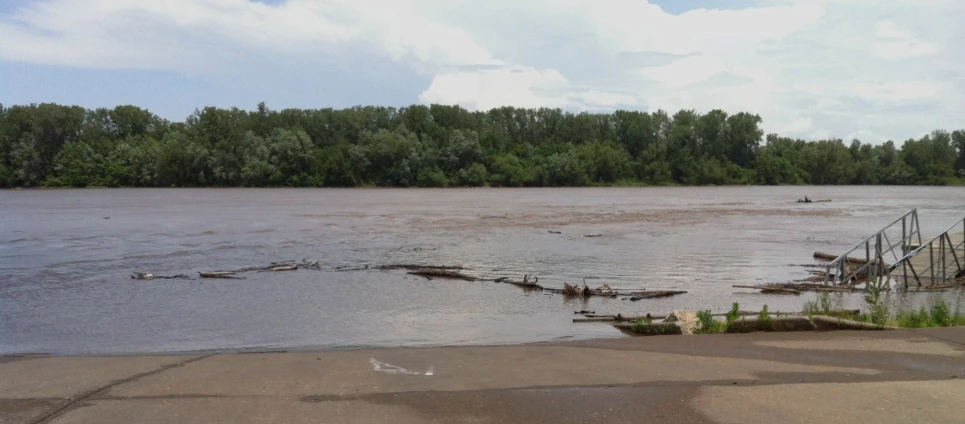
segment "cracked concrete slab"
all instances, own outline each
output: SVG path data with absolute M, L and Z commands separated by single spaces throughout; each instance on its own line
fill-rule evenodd
M 56 411 L 60 406 L 65 404 L 69 400 L 58 398 L 50 399 L 0 399 L 0 424 L 13 423 L 32 423 L 44 417 L 53 411 Z
M 0 364 L 0 398 L 11 399 L 48 398 L 54 397 L 71 398 L 101 387 L 118 380 L 190 359 L 192 356 L 134 356 L 132 357 L 51 357 L 33 358 Z
M 74 410 L 51 421 L 52 424 L 88 424 L 117 423 L 161 424 L 278 423 L 299 424 L 339 422 L 343 423 L 400 424 L 426 422 L 404 406 L 376 405 L 361 401 L 348 401 L 328 402 L 320 404 L 302 402 L 295 398 L 275 397 L 243 397 L 245 398 L 161 399 L 117 401 L 94 401 L 88 406 Z
M 797 422 L 964 422 L 965 406 L 958 398 L 964 392 L 965 362 L 958 352 L 964 346 L 955 342 L 959 329 L 947 333 L 937 329 L 926 334 L 912 331 L 812 333 L 767 333 L 711 336 L 631 338 L 522 346 L 396 349 L 199 356 L 78 358 L 24 358 L 0 363 L 0 424 L 12 423 L 99 423 L 365 422 L 369 423 L 462 422 L 489 423 L 520 422 L 659 422 L 664 423 Z
M 718 423 L 778 423 L 787 424 L 836 423 L 849 424 L 867 422 L 882 424 L 928 423 L 941 424 L 965 423 L 965 407 L 962 403 L 962 396 L 965 392 L 965 380 L 949 380 L 945 381 L 925 381 L 775 385 L 754 387 L 703 387 L 693 401 L 693 405 L 706 416 Z
M 761 373 L 833 374 L 874 375 L 880 371 L 868 368 L 821 366 L 760 360 L 687 356 L 660 353 L 593 349 L 564 346 L 543 345 L 537 346 L 372 350 L 349 352 L 221 355 L 113 388 L 107 395 L 118 397 L 160 396 L 174 394 L 210 395 L 214 396 L 356 394 L 395 392 L 505 389 L 526 387 L 618 384 L 625 385 L 654 381 L 753 380 Z M 406 371 L 399 373 L 389 366 Z
M 867 352 L 871 351 L 914 354 L 919 355 L 935 355 L 957 357 L 965 357 L 965 349 L 926 337 L 919 337 L 903 339 L 880 339 L 863 337 L 855 339 L 852 344 L 843 344 L 838 342 L 813 340 L 777 341 L 765 341 L 755 342 L 755 345 L 788 349 L 826 350 L 837 351 L 860 351 Z

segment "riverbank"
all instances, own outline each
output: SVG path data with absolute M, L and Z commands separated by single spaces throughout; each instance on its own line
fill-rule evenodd
M 646 422 L 679 423 L 766 422 L 796 423 L 875 422 L 961 422 L 965 408 L 958 400 L 965 386 L 965 327 L 881 332 L 765 333 L 701 336 L 615 339 L 514 346 L 417 348 L 341 351 L 156 356 L 80 357 L 0 357 L 0 423 L 87 423 L 138 422 L 142 423 L 329 422 L 405 423 L 426 422 Z

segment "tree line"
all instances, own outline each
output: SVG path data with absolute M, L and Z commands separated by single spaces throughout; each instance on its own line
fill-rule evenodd
M 455 105 L 416 105 L 400 108 L 369 106 L 340 109 L 298 109 L 270 110 L 262 103 L 253 111 L 207 107 L 196 111 L 183 122 L 170 122 L 136 105 L 91 109 L 53 104 L 0 106 L 0 187 L 122 186 L 141 187 L 260 186 L 352 187 L 365 186 L 410 187 L 493 186 L 503 187 L 624 185 L 835 184 L 945 185 L 965 183 L 965 131 L 934 131 L 918 139 L 905 140 L 899 148 L 892 140 L 880 145 L 837 139 L 806 141 L 762 132 L 760 116 L 744 112 L 731 115 L 718 109 L 702 114 L 686 109 L 671 115 L 661 110 L 653 112 L 571 113 L 556 109 L 497 108 L 487 111 L 470 111 Z

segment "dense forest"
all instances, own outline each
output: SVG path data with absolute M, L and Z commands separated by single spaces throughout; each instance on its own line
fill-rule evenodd
M 837 139 L 810 141 L 763 134 L 759 115 L 713 110 L 703 115 L 687 109 L 671 115 L 665 112 L 618 111 L 611 113 L 570 113 L 557 109 L 525 109 L 508 107 L 474 112 L 455 106 L 364 107 L 310 110 L 288 109 L 273 112 L 262 103 L 253 111 L 207 107 L 192 114 L 183 122 L 170 122 L 136 106 L 94 109 L 53 104 L 0 107 L 0 187 L 95 186 L 179 187 L 194 186 L 391 186 L 395 187 L 500 186 L 685 185 L 730 184 L 845 184 L 944 185 L 965 183 L 965 131 L 935 131 L 919 139 L 875 145 Z

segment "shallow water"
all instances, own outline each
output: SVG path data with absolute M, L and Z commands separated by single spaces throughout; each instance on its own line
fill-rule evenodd
M 0 191 L 0 353 L 99 354 L 252 349 L 348 348 L 354 347 L 525 343 L 573 338 L 620 337 L 620 333 L 605 324 L 572 324 L 573 310 L 662 314 L 678 308 L 726 310 L 735 300 L 751 311 L 767 303 L 771 310 L 797 311 L 808 297 L 764 296 L 731 285 L 790 281 L 806 277 L 813 251 L 841 252 L 912 208 L 918 208 L 923 234 L 934 235 L 965 214 L 965 189 L 930 187 L 729 187 L 717 188 L 472 189 L 116 189 Z M 538 275 L 542 285 L 553 287 L 585 280 L 592 286 L 605 283 L 620 289 L 677 289 L 690 291 L 677 297 L 634 302 L 611 299 L 576 300 L 522 290 L 505 284 L 421 279 L 396 271 L 344 271 L 351 268 L 404 263 L 465 266 L 478 277 Z M 319 260 L 323 270 L 247 274 L 244 280 L 130 280 L 133 271 L 166 275 L 251 266 L 305 258 Z M 832 203 L 795 204 L 803 196 L 834 199 Z

